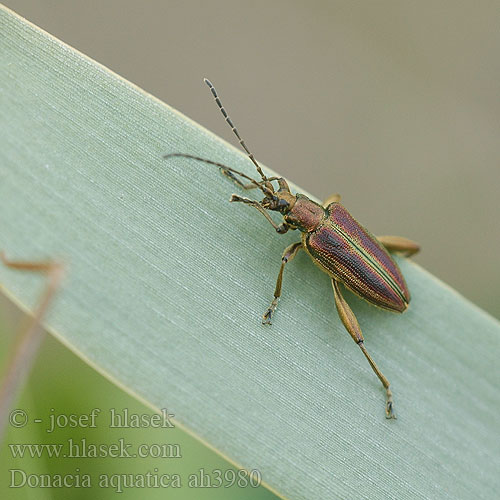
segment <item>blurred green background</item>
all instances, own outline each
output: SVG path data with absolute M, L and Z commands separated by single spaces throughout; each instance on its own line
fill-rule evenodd
M 254 153 L 261 161 L 322 199 L 339 191 L 347 208 L 375 234 L 401 234 L 421 242 L 423 249 L 416 261 L 496 317 L 500 317 L 499 215 L 498 198 L 500 183 L 500 102 L 498 98 L 500 33 L 498 2 L 326 1 L 161 1 L 135 2 L 128 0 L 89 1 L 7 0 L 3 3 L 34 23 L 133 82 L 223 137 L 234 142 L 201 78 L 206 76 L 214 82 L 237 127 Z M 140 406 L 93 372 L 53 340 L 48 340 L 21 404 L 35 409 L 58 408 L 77 413 L 102 405 Z M 221 466 L 218 457 L 179 431 L 177 441 L 186 440 L 185 457 L 175 465 L 189 470 Z M 60 379 L 65 370 L 73 370 L 75 381 L 82 386 L 75 394 L 67 378 Z M 254 498 L 258 491 L 232 491 L 228 498 Z M 136 435 L 141 442 L 161 440 L 162 436 Z M 113 460 L 93 467 L 123 467 Z M 144 460 L 137 465 L 123 464 L 133 470 L 147 468 Z M 222 498 L 219 493 L 201 492 L 211 498 Z M 3 316 L 16 316 L 3 306 Z M 60 468 L 60 463 L 42 466 Z

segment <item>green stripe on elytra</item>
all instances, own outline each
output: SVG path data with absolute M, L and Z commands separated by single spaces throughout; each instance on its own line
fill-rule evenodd
M 368 253 L 364 248 L 359 246 L 345 231 L 336 225 L 335 230 L 337 231 L 358 250 L 361 255 L 365 257 L 365 261 L 367 261 L 372 264 L 383 277 L 386 278 L 386 282 L 395 293 L 406 303 L 406 299 L 400 290 L 400 286 L 396 283 L 394 279 L 384 268 L 380 266 L 380 263 L 372 258 L 370 253 Z M 374 237 L 368 234 L 367 235 L 368 237 L 374 239 Z

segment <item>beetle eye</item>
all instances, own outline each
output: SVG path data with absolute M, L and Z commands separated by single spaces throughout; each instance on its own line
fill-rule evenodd
M 290 205 L 288 204 L 290 203 L 283 199 L 279 199 L 277 206 L 278 210 L 283 213 L 284 212 L 288 210 Z

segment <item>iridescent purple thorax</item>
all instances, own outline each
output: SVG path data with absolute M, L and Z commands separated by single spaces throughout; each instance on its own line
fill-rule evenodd
M 295 203 L 293 207 L 284 217 L 285 222 L 291 226 L 303 232 L 312 232 L 322 223 L 327 214 L 326 210 L 320 205 L 314 202 L 304 195 L 297 194 Z

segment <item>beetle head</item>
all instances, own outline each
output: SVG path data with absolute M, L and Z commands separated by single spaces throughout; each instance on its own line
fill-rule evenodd
M 266 209 L 279 212 L 283 215 L 287 214 L 293 207 L 295 203 L 296 197 L 291 193 L 287 183 L 284 178 L 278 178 L 277 181 L 279 185 L 278 191 L 274 191 L 271 185 L 266 187 L 266 192 L 265 190 L 266 197 L 262 200 L 261 205 Z

